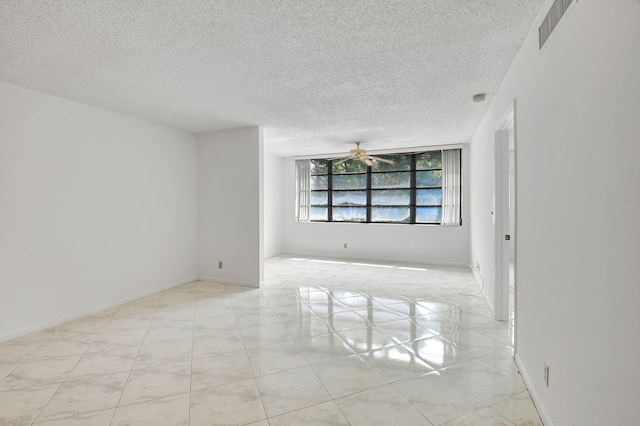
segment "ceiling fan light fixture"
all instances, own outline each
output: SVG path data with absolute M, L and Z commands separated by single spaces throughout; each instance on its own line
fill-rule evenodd
M 366 151 L 360 148 L 360 142 L 356 142 L 356 148 L 350 150 L 350 154 L 347 158 L 336 159 L 344 164 L 345 161 L 352 159 L 360 161 L 368 166 L 372 166 L 376 160 L 387 163 L 393 164 L 393 161 L 385 158 L 375 157 L 368 155 Z

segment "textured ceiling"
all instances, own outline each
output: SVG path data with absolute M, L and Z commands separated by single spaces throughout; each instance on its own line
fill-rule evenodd
M 347 151 L 354 141 L 364 140 L 363 149 L 384 149 L 468 142 L 488 105 L 471 103 L 472 95 L 479 92 L 495 93 L 544 0 L 225 0 L 1 0 L 0 5 L 0 80 L 157 122 L 196 133 L 250 125 L 264 126 L 266 151 L 284 156 Z

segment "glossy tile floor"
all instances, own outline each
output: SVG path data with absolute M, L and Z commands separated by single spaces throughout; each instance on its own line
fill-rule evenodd
M 281 256 L 265 262 L 266 286 L 260 290 L 205 282 L 195 282 L 36 333 L 0 344 L 0 425 L 244 425 L 541 425 L 539 418 L 506 345 L 509 324 L 493 321 L 467 268 L 417 267 L 408 265 L 374 264 Z

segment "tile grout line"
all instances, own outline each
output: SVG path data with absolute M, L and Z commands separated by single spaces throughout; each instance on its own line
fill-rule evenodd
M 107 325 L 108 323 L 114 316 L 119 309 L 119 306 L 109 317 L 105 323 L 95 335 L 91 342 L 80 356 L 72 368 L 68 372 L 57 388 L 52 394 L 45 404 L 35 417 L 31 424 L 36 424 L 36 422 L 42 413 L 51 402 L 51 401 L 55 396 L 66 381 L 69 376 L 78 364 L 87 353 L 91 346 L 95 342 L 97 338 Z M 44 341 L 48 341 L 54 335 L 52 334 Z M 61 330 L 59 325 L 56 329 L 56 332 Z M 69 416 L 64 416 L 59 418 L 71 417 Z
M 266 420 L 269 424 L 267 414 L 263 399 L 258 386 L 254 369 L 250 359 L 241 329 L 238 323 L 238 318 L 236 315 L 236 310 L 230 299 L 229 303 L 236 321 L 235 323 L 238 329 L 244 350 L 245 357 L 247 358 L 247 362 L 249 363 L 249 367 L 251 371 L 253 384 L 258 395 L 259 400 L 263 411 L 265 416 L 265 418 L 256 421 Z M 258 295 L 261 297 L 260 289 L 258 287 Z M 228 294 L 226 297 L 228 300 Z
M 154 308 L 154 313 L 146 327 L 145 333 L 141 340 L 133 362 L 129 370 L 128 374 L 121 391 L 117 402 L 112 415 L 109 425 L 111 425 L 120 405 L 121 400 L 132 373 L 133 371 L 145 339 L 149 331 L 152 322 L 158 312 L 158 308 L 162 295 L 160 296 L 156 302 Z M 167 290 L 160 292 L 161 295 Z
M 198 285 L 199 281 L 197 279 L 194 283 L 193 306 L 192 324 L 191 341 L 190 366 L 189 394 L 189 400 L 187 421 L 189 426 L 191 423 L 191 408 L 192 404 L 193 384 L 193 360 L 194 344 L 194 340 L 196 312 L 196 306 Z

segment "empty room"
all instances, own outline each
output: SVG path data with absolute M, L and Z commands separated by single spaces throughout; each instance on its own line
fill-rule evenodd
M 374 1 L 248 0 L 70 1 L 0 1 L 0 425 L 515 425 L 634 425 L 640 423 L 639 391 L 640 311 L 640 228 L 633 223 L 640 215 L 640 83 L 640 0 L 426 0 Z

